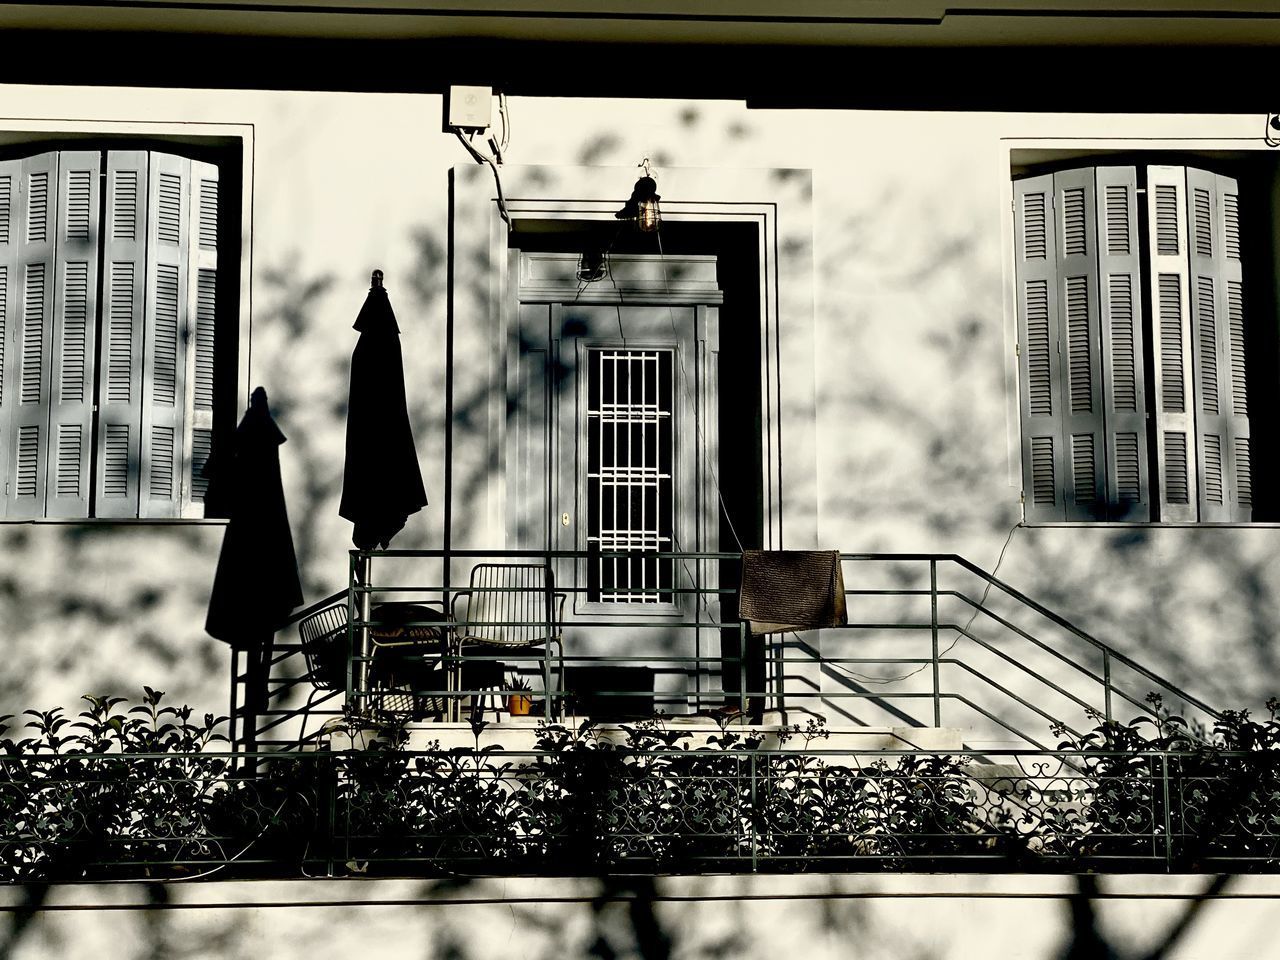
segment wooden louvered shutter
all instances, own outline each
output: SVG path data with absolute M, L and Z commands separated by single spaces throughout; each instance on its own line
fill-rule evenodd
M 191 161 L 191 208 L 189 235 L 187 362 L 182 468 L 182 516 L 199 518 L 204 516 L 204 498 L 208 482 L 200 475 L 212 449 L 214 400 L 218 221 L 218 169 L 213 164 Z
M 58 154 L 47 153 L 23 159 L 14 227 L 18 235 L 13 290 L 17 300 L 13 346 L 16 374 L 11 385 L 14 394 L 10 414 L 9 462 L 5 480 L 8 486 L 9 518 L 36 518 L 44 516 L 48 466 L 47 462 L 53 303 L 54 263 L 58 169 Z
M 1225 292 L 1225 300 L 1220 300 L 1225 310 L 1226 324 L 1222 355 L 1227 372 L 1226 400 L 1228 404 L 1229 468 L 1230 490 L 1234 496 L 1231 519 L 1238 522 L 1252 521 L 1253 477 L 1246 354 L 1248 335 L 1242 284 L 1238 185 L 1235 180 L 1218 175 L 1216 179 L 1221 212 L 1220 221 L 1222 256 L 1220 260 L 1220 271 Z
M 1197 446 L 1195 433 L 1187 244 L 1185 168 L 1151 165 L 1147 169 L 1147 192 L 1153 336 L 1152 341 L 1155 412 L 1152 425 L 1156 436 L 1159 520 L 1167 521 L 1196 521 L 1199 495 L 1195 463 Z
M 1245 391 L 1244 322 L 1240 283 L 1238 218 L 1233 217 L 1232 245 L 1235 259 L 1228 258 L 1224 194 L 1237 195 L 1235 181 L 1189 167 L 1186 172 L 1189 233 L 1188 252 L 1192 314 L 1195 403 L 1200 520 L 1220 522 L 1251 519 L 1251 472 L 1247 457 L 1248 446 L 1247 395 Z M 1241 505 L 1237 479 L 1236 457 L 1243 450 L 1246 503 Z M 1237 398 L 1245 409 L 1239 417 L 1234 414 Z
M 1096 204 L 1093 168 L 1061 172 L 1054 175 L 1058 249 L 1059 294 L 1061 299 L 1059 347 L 1063 376 L 1063 451 L 1066 461 L 1064 495 L 1067 520 L 1105 519 L 1107 514 L 1106 493 L 1106 444 L 1104 435 L 1098 283 Z
M 179 517 L 180 509 L 186 365 L 185 337 L 188 324 L 188 293 L 190 198 L 190 160 L 151 152 L 149 170 L 143 372 L 139 515 L 144 518 Z
M 1022 436 L 1024 518 L 1032 523 L 1065 519 L 1062 442 L 1061 371 L 1058 360 L 1059 318 L 1056 229 L 1054 211 L 1052 175 L 1015 181 L 1015 233 L 1018 312 L 1019 390 Z
M 10 410 L 15 400 L 13 388 L 16 365 L 13 345 L 15 341 L 17 298 L 13 288 L 14 278 L 18 275 L 17 258 L 17 245 L 19 222 L 17 215 L 17 202 L 22 172 L 21 160 L 0 161 L 0 518 L 7 516 L 9 496 Z
M 94 367 L 98 292 L 100 151 L 60 153 L 57 202 L 57 242 L 52 291 L 54 305 L 53 318 L 48 462 L 50 471 L 45 511 L 47 517 L 85 518 L 89 516 Z
M 143 341 L 146 279 L 146 241 L 148 217 L 148 154 L 141 151 L 113 151 L 108 154 L 105 222 L 103 228 L 103 303 L 98 385 L 99 417 L 97 443 L 96 517 L 136 518 L 139 514 L 139 471 L 141 456 Z
M 1138 224 L 1136 168 L 1132 167 L 1098 167 L 1095 174 L 1099 231 L 1098 249 L 1104 413 L 1106 444 L 1106 485 L 1109 519 L 1146 522 L 1151 516 L 1146 410 L 1141 269 Z

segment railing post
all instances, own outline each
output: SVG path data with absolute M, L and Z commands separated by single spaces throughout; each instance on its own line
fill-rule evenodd
M 371 602 L 368 588 L 371 576 L 371 558 L 353 550 L 351 558 L 352 599 L 349 603 L 349 623 L 354 623 L 356 618 L 351 615 L 357 613 L 360 624 L 358 638 L 354 631 L 349 634 L 351 641 L 349 645 L 347 703 L 353 706 L 358 702 L 363 708 L 363 699 L 368 693 L 369 653 L 369 631 L 368 622 L 370 618 Z
M 230 700 L 229 725 L 230 740 L 233 752 L 237 753 L 242 752 L 239 740 L 238 723 L 239 701 L 238 693 L 239 653 L 238 647 L 231 647 L 230 660 L 231 667 L 229 696 Z M 237 759 L 235 768 L 239 768 L 239 759 Z
M 746 665 L 747 625 L 740 617 L 738 626 L 739 630 L 738 662 L 740 709 L 740 723 L 745 721 L 747 717 L 747 672 Z
M 937 558 L 930 558 L 931 630 L 932 640 L 933 705 L 934 709 L 934 727 L 941 727 L 941 712 L 939 654 L 938 588 L 937 579 Z
M 337 840 L 336 823 L 337 809 L 338 775 L 332 752 L 327 745 L 317 761 L 320 765 L 320 778 L 323 785 L 326 811 L 325 822 L 327 834 L 325 838 L 326 864 L 326 876 L 331 877 L 335 876 L 335 845 Z
M 1104 716 L 1106 721 L 1110 723 L 1112 719 L 1112 695 L 1110 651 L 1104 647 L 1103 654 L 1104 696 Z
M 1162 752 L 1160 756 L 1161 766 L 1161 781 L 1163 800 L 1166 872 L 1172 872 L 1173 866 L 1173 852 L 1172 817 L 1170 804 L 1169 765 L 1169 757 L 1167 752 Z
M 751 870 L 753 874 L 758 872 L 758 839 L 761 826 L 761 819 L 758 800 L 757 755 L 753 750 L 749 756 L 751 808 Z

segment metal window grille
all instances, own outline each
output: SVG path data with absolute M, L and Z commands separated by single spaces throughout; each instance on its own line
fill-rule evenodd
M 587 467 L 588 545 L 602 554 L 588 561 L 596 567 L 588 575 L 590 600 L 615 603 L 673 603 L 674 560 L 657 558 L 656 553 L 672 551 L 675 513 L 673 471 L 675 457 L 673 352 L 669 349 L 594 348 L 589 351 L 587 422 Z

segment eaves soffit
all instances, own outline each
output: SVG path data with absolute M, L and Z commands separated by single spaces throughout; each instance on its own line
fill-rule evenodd
M 365 39 L 465 38 L 583 42 L 739 43 L 825 46 L 851 44 L 866 46 L 1137 45 L 1165 44 L 1264 45 L 1280 42 L 1280 0 L 975 0 L 964 5 L 937 0 L 454 0 L 442 3 L 425 0 L 102 0 L 98 2 L 29 1 L 0 3 L 0 30 L 90 30 L 151 31 L 238 36 Z

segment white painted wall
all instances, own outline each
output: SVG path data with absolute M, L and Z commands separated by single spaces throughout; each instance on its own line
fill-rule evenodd
M 1010 409 L 1011 319 L 1007 166 L 1008 143 L 1039 138 L 1256 138 L 1257 117 L 1115 117 L 859 112 L 750 111 L 738 103 L 512 99 L 512 164 L 614 166 L 621 199 L 642 156 L 663 168 L 809 168 L 813 170 L 815 335 L 813 383 L 818 409 L 818 544 L 847 550 L 954 551 L 990 570 L 1020 512 Z M 10 117 L 253 124 L 254 160 L 251 384 L 266 386 L 289 443 L 281 450 L 285 485 L 308 597 L 316 599 L 344 584 L 350 525 L 337 517 L 351 328 L 373 267 L 382 268 L 402 329 L 410 401 L 430 507 L 412 519 L 395 546 L 439 547 L 442 533 L 447 171 L 467 159 L 454 139 L 439 132 L 440 98 L 432 96 L 5 86 L 0 91 Z M 225 652 L 201 630 L 221 532 L 218 527 L 7 525 L 0 529 L 0 653 L 8 667 L 0 684 L 0 712 L 72 700 L 87 689 L 131 692 L 145 682 L 205 710 L 225 704 Z M 1271 693 L 1278 660 L 1272 634 L 1280 602 L 1280 531 L 1272 529 L 1121 529 L 1098 527 L 1017 529 L 1000 568 L 1000 577 L 1220 706 L 1255 705 Z M 457 476 L 456 524 L 485 494 Z

